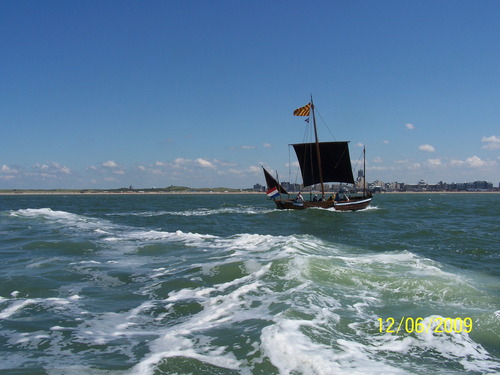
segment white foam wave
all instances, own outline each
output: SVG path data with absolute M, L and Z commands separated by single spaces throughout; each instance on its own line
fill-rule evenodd
M 264 253 L 272 249 L 279 249 L 285 253 L 288 253 L 314 246 L 314 241 L 310 241 L 306 238 L 300 239 L 295 236 L 276 236 L 244 233 L 225 238 L 209 234 L 203 234 L 178 230 L 173 231 L 145 230 L 114 224 L 102 219 L 94 218 L 62 211 L 56 211 L 49 208 L 25 209 L 10 212 L 14 216 L 32 218 L 42 218 L 58 224 L 62 224 L 67 228 L 87 232 L 90 237 L 108 243 L 120 243 L 120 250 L 135 250 L 138 242 L 151 242 L 155 243 L 162 242 L 180 242 L 187 246 L 211 249 L 217 249 L 233 251 L 236 256 L 240 255 L 244 256 L 247 251 Z M 243 213 L 253 212 L 254 208 L 229 207 L 212 210 L 199 210 L 195 212 L 206 214 L 215 214 L 236 211 Z M 189 211 L 181 211 L 190 215 Z M 276 255 L 272 252 L 271 257 Z
M 402 353 L 406 355 L 413 356 L 417 353 L 436 353 L 445 358 L 460 363 L 465 371 L 475 373 L 496 373 L 500 368 L 500 363 L 494 360 L 490 354 L 479 344 L 471 338 L 465 329 L 459 332 L 452 330 L 448 333 L 443 329 L 437 329 L 439 318 L 443 320 L 446 318 L 438 315 L 432 315 L 424 318 L 421 326 L 430 328 L 420 332 L 416 332 L 412 335 L 395 335 L 387 333 L 384 335 L 374 337 L 376 343 L 365 349 L 374 352 L 389 352 Z
M 315 327 L 315 320 L 295 320 L 278 318 L 274 324 L 264 328 L 261 337 L 261 346 L 264 352 L 278 369 L 281 374 L 293 374 L 293 373 L 326 375 L 335 374 L 405 374 L 408 372 L 371 358 L 368 352 L 358 343 L 341 339 L 336 340 L 329 345 L 316 342 L 303 332 L 304 327 Z
M 32 305 L 39 305 L 44 306 L 47 308 L 56 308 L 59 306 L 66 305 L 74 301 L 74 298 L 70 299 L 62 298 L 57 298 L 33 298 L 21 299 L 17 298 L 13 299 L 4 298 L 0 299 L 0 304 L 4 305 L 7 304 L 7 307 L 0 311 L 0 319 L 7 319 L 11 318 L 22 311 L 25 308 Z
M 132 369 L 133 374 L 153 374 L 156 366 L 166 359 L 174 357 L 184 357 L 196 359 L 211 365 L 232 370 L 241 370 L 242 363 L 238 360 L 229 348 L 225 346 L 214 345 L 211 338 L 203 334 L 214 328 L 220 328 L 250 319 L 269 319 L 270 315 L 263 306 L 250 309 L 257 296 L 265 290 L 265 285 L 260 279 L 269 272 L 270 265 L 266 265 L 249 275 L 224 283 L 205 288 L 183 289 L 176 292 L 171 292 L 165 301 L 170 308 L 180 301 L 197 300 L 204 309 L 189 319 L 166 330 L 161 337 L 150 344 L 151 353 Z
M 284 374 L 293 373 L 320 374 L 361 372 L 376 369 L 375 373 L 401 374 L 405 372 L 371 359 L 366 354 L 362 359 L 354 349 L 350 352 L 346 349 L 332 352 L 331 346 L 323 344 L 303 333 L 304 328 L 315 330 L 322 336 L 325 330 L 333 332 L 341 317 L 333 311 L 341 307 L 339 303 L 331 298 L 318 296 L 314 291 L 314 285 L 303 276 L 309 265 L 307 256 L 301 254 L 297 257 L 291 257 L 287 272 L 284 278 L 295 281 L 292 288 L 281 291 L 273 291 L 269 283 L 264 282 L 271 270 L 272 262 L 264 266 L 254 262 L 249 267 L 253 270 L 251 274 L 228 282 L 208 287 L 183 289 L 170 293 L 165 301 L 169 309 L 183 301 L 197 301 L 204 309 L 182 323 L 172 327 L 150 345 L 151 354 L 134 367 L 132 374 L 153 374 L 156 367 L 168 358 L 178 356 L 198 359 L 206 363 L 229 369 L 238 369 L 243 373 L 251 373 L 251 365 L 242 361 L 236 361 L 232 352 L 225 347 L 214 346 L 211 336 L 204 336 L 207 331 L 254 319 L 271 322 L 263 329 L 259 342 L 251 342 L 254 353 L 261 352 L 260 362 L 265 356 Z M 237 248 L 242 245 L 242 238 L 253 241 L 257 250 L 287 245 L 292 248 L 312 246 L 313 238 L 306 238 L 304 246 L 301 238 L 291 237 L 256 236 L 243 235 L 216 241 L 217 245 Z M 291 307 L 274 318 L 269 307 L 274 303 L 284 303 Z M 288 317 L 288 311 L 300 311 L 300 313 L 314 316 L 311 320 L 292 319 Z M 306 295 L 305 299 L 296 297 Z M 217 354 L 215 363 L 213 353 Z
M 11 211 L 10 215 L 13 216 L 34 219 L 44 219 L 48 221 L 62 226 L 62 227 L 79 231 L 88 231 L 100 235 L 106 234 L 110 231 L 116 230 L 117 226 L 105 220 L 85 216 L 64 211 L 53 210 L 50 208 L 41 208 L 39 209 L 22 209 L 15 211 Z
M 227 347 L 220 347 L 212 348 L 209 344 L 203 345 L 197 345 L 191 340 L 179 336 L 174 332 L 165 335 L 161 340 L 157 340 L 152 346 L 154 354 L 149 356 L 138 364 L 131 370 L 130 374 L 146 375 L 156 373 L 154 367 L 166 359 L 176 357 L 181 357 L 195 359 L 207 364 L 221 368 L 232 370 L 238 370 L 240 367 L 240 363 L 232 353 L 227 353 Z
M 166 214 L 177 216 L 204 216 L 226 214 L 234 214 L 255 215 L 259 215 L 274 211 L 275 210 L 267 208 L 247 207 L 226 207 L 214 209 L 200 209 L 196 210 L 176 211 L 171 211 Z
M 455 276 L 442 270 L 438 263 L 428 258 L 424 258 L 408 251 L 402 251 L 398 252 L 389 252 L 370 254 L 361 254 L 357 255 L 351 254 L 347 256 L 339 256 L 338 258 L 343 260 L 345 264 L 353 268 L 368 267 L 375 269 L 382 274 L 394 274 L 409 273 L 421 276 L 436 276 L 455 277 Z
M 58 224 L 62 224 L 67 228 L 73 228 L 79 231 L 83 230 L 91 234 L 97 235 L 97 238 L 109 243 L 116 242 L 131 242 L 131 248 L 135 248 L 134 242 L 141 241 L 168 241 L 183 242 L 189 246 L 201 246 L 205 240 L 218 238 L 217 236 L 187 232 L 188 233 L 178 230 L 171 232 L 167 231 L 149 230 L 140 230 L 133 228 L 113 224 L 105 220 L 94 218 L 62 211 L 55 211 L 49 208 L 43 208 L 39 209 L 23 209 L 11 212 L 12 216 L 31 218 L 43 218 Z
M 366 211 L 377 210 L 380 208 L 377 206 L 369 205 L 369 206 L 359 211 Z
M 256 215 L 264 214 L 275 211 L 274 209 L 260 207 L 246 206 L 238 206 L 235 207 L 205 208 L 201 208 L 189 210 L 175 211 L 169 211 L 165 210 L 153 211 L 132 212 L 114 213 L 109 215 L 115 216 L 130 216 L 147 217 L 170 216 L 184 216 L 188 217 L 193 216 L 197 217 L 206 216 L 227 214 Z
M 359 213 L 360 213 L 373 210 L 379 210 L 378 206 L 373 206 L 371 205 L 367 207 L 356 211 L 336 210 L 335 207 L 326 208 L 314 207 L 308 208 L 308 210 L 313 210 L 326 211 L 335 213 L 340 214 L 353 214 L 354 212 Z
M 182 243 L 186 246 L 193 247 L 202 247 L 208 241 L 218 238 L 217 236 L 195 233 L 190 232 L 186 233 L 180 230 L 174 232 L 151 230 L 147 231 L 139 230 L 131 230 L 127 231 L 116 232 L 113 236 L 106 236 L 103 240 L 111 243 L 115 242 L 126 243 L 128 242 L 131 249 L 135 250 L 137 241 L 144 245 L 144 241 L 149 242 L 178 242 Z
M 36 217 L 41 217 L 67 220 L 76 221 L 80 218 L 78 215 L 63 211 L 55 211 L 50 208 L 42 208 L 38 209 L 20 209 L 16 211 L 11 211 L 11 216 Z
M 25 307 L 32 304 L 36 303 L 36 299 L 27 299 L 25 300 L 17 301 L 13 303 L 9 306 L 1 311 L 0 312 L 0 319 L 5 319 L 9 318 Z
M 127 285 L 116 277 L 125 267 L 132 257 L 109 261 L 98 257 L 70 263 L 93 285 L 115 286 L 119 291 L 134 289 L 134 281 L 141 285 L 132 292 L 139 296 L 150 295 L 149 300 L 138 302 L 136 306 L 114 311 L 85 310 L 85 287 L 81 285 L 68 287 L 67 298 L 45 299 L 18 299 L 0 298 L 0 319 L 12 319 L 34 304 L 51 309 L 57 306 L 59 313 L 68 320 L 53 321 L 42 330 L 15 335 L 8 344 L 24 349 L 48 350 L 58 364 L 74 363 L 76 356 L 85 361 L 86 356 L 95 355 L 98 347 L 101 355 L 116 354 L 127 358 L 132 374 L 155 374 L 174 357 L 190 358 L 218 368 L 250 375 L 261 363 L 267 363 L 268 369 L 284 374 L 325 374 L 340 373 L 401 374 L 414 365 L 391 359 L 391 354 L 408 356 L 418 361 L 418 355 L 431 352 L 440 358 L 459 362 L 465 372 L 494 372 L 495 362 L 484 349 L 467 335 L 383 335 L 365 328 L 376 321 L 375 312 L 383 306 L 382 293 L 398 294 L 408 281 L 413 282 L 403 294 L 411 295 L 408 291 L 421 291 L 414 286 L 423 278 L 451 283 L 464 282 L 453 274 L 445 272 L 440 264 L 407 251 L 376 254 L 364 254 L 309 236 L 278 236 L 244 233 L 225 237 L 179 231 L 144 230 L 105 223 L 101 220 L 44 209 L 37 212 L 16 212 L 21 216 L 41 217 L 68 222 L 80 229 L 87 228 L 113 249 L 134 248 L 149 243 L 180 243 L 211 254 L 205 259 L 181 265 L 187 269 L 185 282 L 196 282 L 196 286 L 170 290 L 177 265 L 167 262 L 137 270 Z M 211 283 L 211 277 L 226 266 L 237 276 L 224 276 L 224 282 Z M 236 349 L 217 336 L 220 332 L 237 332 Z M 422 299 L 432 296 L 433 291 L 427 286 L 422 289 Z M 68 340 L 84 349 L 72 352 Z M 178 311 L 188 305 L 197 307 L 187 313 Z M 247 357 L 241 354 L 241 346 L 247 350 Z M 82 365 L 81 370 L 88 373 L 90 369 Z
M 218 238 L 213 244 L 214 246 L 233 250 L 257 251 L 266 251 L 280 245 L 284 245 L 291 237 L 287 237 L 255 234 L 238 234 L 233 236 L 225 238 Z

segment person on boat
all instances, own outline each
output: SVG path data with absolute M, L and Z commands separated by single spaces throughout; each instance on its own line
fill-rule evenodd
M 319 201 L 318 200 L 318 198 L 317 194 L 315 194 L 313 200 L 315 202 Z
M 296 198 L 296 202 L 303 202 L 304 200 L 302 196 L 300 191 L 299 191 Z
M 340 201 L 349 201 L 349 199 L 348 195 L 344 192 L 337 192 L 335 197 L 335 201 L 339 202 Z

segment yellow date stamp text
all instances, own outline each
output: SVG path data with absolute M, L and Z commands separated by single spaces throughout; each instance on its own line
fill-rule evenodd
M 459 317 L 455 318 L 435 316 L 425 319 L 421 317 L 414 318 L 412 317 L 403 317 L 396 319 L 392 317 L 382 318 L 378 318 L 380 333 L 414 333 L 426 333 L 430 332 L 439 333 L 459 333 L 463 332 L 470 333 L 473 328 L 473 323 L 472 318 L 468 317 L 464 318 Z

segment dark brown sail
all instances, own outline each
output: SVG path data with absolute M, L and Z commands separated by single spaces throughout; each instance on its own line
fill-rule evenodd
M 264 167 L 262 167 L 266 181 L 267 187 L 267 189 L 271 189 L 275 187 L 277 188 L 279 193 L 285 194 L 289 195 L 289 194 L 279 183 Z
M 304 187 L 324 182 L 338 182 L 354 184 L 354 180 L 352 170 L 348 145 L 348 142 L 319 142 L 319 154 L 321 159 L 319 163 L 316 147 L 316 143 L 309 143 L 293 144 L 299 163 L 302 175 Z M 320 165 L 321 167 L 323 181 L 321 181 L 320 172 Z

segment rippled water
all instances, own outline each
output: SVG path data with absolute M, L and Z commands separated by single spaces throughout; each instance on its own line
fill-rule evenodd
M 0 196 L 0 255 L 3 264 L 0 271 L 0 372 L 22 374 L 465 374 L 495 373 L 500 371 L 500 262 L 499 258 L 500 194 L 425 194 L 377 195 L 369 209 L 356 212 L 336 212 L 327 210 L 279 211 L 261 195 L 142 195 Z M 397 323 L 419 319 L 430 328 L 427 332 L 388 332 L 391 317 Z M 470 318 L 473 328 L 438 332 L 435 321 L 446 318 Z

